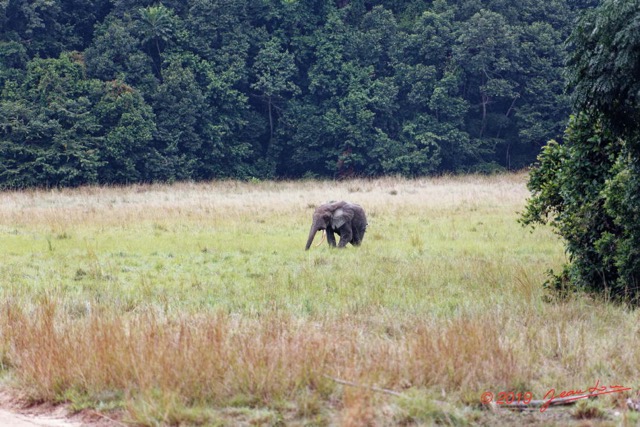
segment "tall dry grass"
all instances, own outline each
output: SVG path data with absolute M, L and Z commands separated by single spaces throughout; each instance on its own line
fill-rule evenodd
M 189 402 L 204 402 L 225 406 L 241 395 L 265 405 L 280 399 L 293 399 L 303 389 L 329 390 L 327 375 L 401 390 L 410 387 L 441 387 L 448 390 L 517 384 L 518 376 L 526 377 L 530 367 L 520 367 L 513 348 L 501 342 L 502 331 L 487 318 L 461 318 L 446 322 L 426 322 L 417 318 L 406 320 L 398 327 L 407 328 L 402 334 L 380 334 L 364 327 L 359 320 L 328 319 L 323 322 L 297 319 L 275 313 L 256 319 L 240 318 L 225 314 L 186 317 L 162 320 L 150 313 L 124 319 L 109 312 L 97 313 L 79 320 L 58 314 L 56 301 L 43 301 L 32 314 L 6 304 L 0 318 L 4 341 L 10 344 L 6 357 L 10 360 L 16 376 L 40 399 L 54 400 L 70 387 L 96 395 L 105 390 L 124 390 L 133 394 L 161 390 L 176 393 Z
M 383 387 L 401 392 L 409 390 L 432 390 L 434 398 L 476 406 L 481 390 L 529 392 L 540 398 L 551 388 L 574 389 L 594 385 L 597 379 L 637 387 L 639 355 L 629 349 L 640 346 L 638 317 L 607 313 L 588 320 L 578 306 L 556 307 L 542 313 L 524 313 L 516 322 L 495 321 L 499 312 L 443 320 L 423 319 L 418 316 L 397 320 L 382 331 L 357 318 L 300 319 L 279 313 L 270 313 L 255 319 L 222 313 L 161 319 L 151 312 L 123 318 L 107 311 L 73 320 L 59 311 L 57 301 L 42 301 L 31 314 L 5 303 L 0 321 L 6 352 L 14 377 L 34 398 L 56 401 L 69 390 L 89 396 L 101 396 L 110 391 L 123 392 L 128 410 L 125 420 L 143 424 L 157 422 L 170 424 L 180 418 L 174 411 L 190 406 L 229 407 L 277 407 L 286 401 L 293 420 L 312 394 L 316 406 L 333 405 L 341 424 L 361 425 L 370 421 L 373 425 L 398 419 L 398 411 L 390 415 L 378 412 L 382 397 L 365 386 Z M 162 402 L 168 395 L 179 399 L 168 408 L 161 405 L 150 414 L 141 410 L 139 405 Z M 340 386 L 330 378 L 344 379 L 366 387 L 340 391 Z M 587 329 L 614 320 L 605 333 Z
M 403 214 L 407 208 L 412 212 L 425 208 L 445 212 L 457 208 L 485 205 L 494 207 L 519 205 L 528 194 L 525 186 L 526 174 L 494 177 L 476 176 L 408 180 L 399 178 L 364 179 L 339 182 L 327 181 L 250 183 L 234 181 L 226 181 L 198 184 L 191 183 L 134 185 L 125 187 L 85 187 L 78 189 L 35 190 L 0 192 L 0 225 L 5 226 L 48 226 L 61 229 L 83 225 L 117 226 L 142 221 L 161 221 L 169 218 L 191 220 L 213 220 L 230 216 L 259 215 L 280 215 L 285 211 L 290 214 L 307 213 L 310 207 L 331 199 L 353 200 L 369 208 L 374 217 L 379 211 L 388 214 Z

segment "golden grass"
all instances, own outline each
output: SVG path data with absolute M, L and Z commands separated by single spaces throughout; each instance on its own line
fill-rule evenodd
M 79 189 L 13 191 L 0 193 L 0 223 L 4 226 L 49 226 L 53 228 L 75 227 L 82 224 L 110 226 L 127 224 L 131 221 L 159 221 L 181 217 L 185 220 L 213 221 L 248 215 L 273 215 L 307 213 L 310 207 L 330 199 L 352 199 L 369 208 L 368 212 L 375 217 L 380 210 L 387 214 L 398 214 L 409 208 L 413 214 L 424 208 L 443 211 L 462 207 L 472 209 L 480 205 L 496 208 L 520 204 L 527 194 L 524 184 L 526 175 L 491 177 L 475 176 L 412 180 L 388 178 L 373 180 L 356 180 L 341 182 L 326 181 L 249 183 L 233 181 L 223 181 L 204 184 L 180 183 L 169 185 L 137 185 L 126 187 L 86 187 Z
M 547 270 L 564 261 L 561 244 L 548 230 L 524 231 L 515 221 L 527 195 L 525 174 L 491 177 L 450 177 L 416 180 L 388 179 L 339 182 L 226 182 L 0 193 L 0 243 L 8 255 L 0 271 L 0 357 L 9 380 L 37 400 L 69 400 L 79 406 L 120 407 L 122 419 L 141 425 L 290 424 L 388 425 L 419 423 L 471 423 L 493 416 L 479 410 L 482 391 L 529 391 L 539 399 L 551 388 L 565 390 L 590 387 L 597 381 L 639 388 L 640 349 L 640 324 L 637 312 L 580 295 L 567 301 L 544 302 L 546 292 L 540 287 Z M 348 199 L 364 205 L 371 223 L 362 247 L 336 251 L 325 246 L 303 252 L 313 206 L 329 199 Z M 402 399 L 372 390 L 369 385 L 402 392 Z M 330 378 L 351 381 L 363 387 L 342 386 Z M 604 407 L 614 408 L 622 397 L 611 396 Z

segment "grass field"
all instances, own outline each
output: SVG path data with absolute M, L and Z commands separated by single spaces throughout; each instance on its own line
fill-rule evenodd
M 334 182 L 225 182 L 0 193 L 0 300 L 0 359 L 5 384 L 22 390 L 34 401 L 65 401 L 76 409 L 93 408 L 126 424 L 143 425 L 485 425 L 533 423 L 566 425 L 587 416 L 604 425 L 635 424 L 639 417 L 624 410 L 624 401 L 640 389 L 640 317 L 637 311 L 581 295 L 562 301 L 553 300 L 541 286 L 550 268 L 558 268 L 565 260 L 562 244 L 548 229 L 525 230 L 516 221 L 527 196 L 525 174 L 484 177 L 476 176 L 413 180 L 389 179 Z M 303 251 L 314 206 L 330 199 L 346 199 L 363 205 L 370 223 L 362 247 L 332 250 L 325 244 Z M 529 392 L 539 400 L 550 390 L 583 390 L 597 383 L 630 386 L 634 391 L 612 394 L 568 408 L 517 414 L 502 408 L 492 412 L 479 403 L 482 392 Z

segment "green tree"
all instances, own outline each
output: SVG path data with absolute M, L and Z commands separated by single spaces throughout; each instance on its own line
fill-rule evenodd
M 102 84 L 101 96 L 93 108 L 93 112 L 102 128 L 99 150 L 100 160 L 98 171 L 98 182 L 110 184 L 123 184 L 150 180 L 149 165 L 152 148 L 152 139 L 156 128 L 155 123 L 156 119 L 151 107 L 146 103 L 139 91 L 121 81 L 115 80 Z
M 519 82 L 514 78 L 514 71 L 518 71 L 518 40 L 516 29 L 509 25 L 503 16 L 495 12 L 483 10 L 474 15 L 462 27 L 454 52 L 456 61 L 465 72 L 471 84 L 469 89 L 473 91 L 469 97 L 471 101 L 480 111 L 477 120 L 470 121 L 470 133 L 477 139 L 480 147 L 482 140 L 492 136 L 498 138 L 506 123 L 503 119 L 508 117 L 521 94 Z
M 200 157 L 202 161 L 202 167 L 199 176 L 206 179 L 228 177 L 247 178 L 258 174 L 254 166 L 249 164 L 252 160 L 255 165 L 256 158 L 255 153 L 260 152 L 259 136 L 265 133 L 266 125 L 259 114 L 251 109 L 246 91 L 241 90 L 243 79 L 242 71 L 231 67 L 221 71 L 215 60 L 211 62 L 205 60 L 203 69 L 205 88 L 204 92 L 207 108 L 204 114 L 203 143 Z
M 69 55 L 64 55 L 59 59 L 35 59 L 28 64 L 24 83 L 20 87 L 10 83 L 5 89 L 0 107 L 0 155 L 2 167 L 0 181 L 5 186 L 14 187 L 51 185 L 71 186 L 89 182 L 97 182 L 97 172 L 100 162 L 98 150 L 100 125 L 90 113 L 91 105 L 99 93 L 99 81 L 83 81 L 81 68 L 76 60 Z
M 118 82 L 107 84 L 95 79 L 86 79 L 82 58 L 78 53 L 62 54 L 59 59 L 35 59 L 29 62 L 24 80 L 21 84 L 11 81 L 5 84 L 0 106 L 0 185 L 7 187 L 48 186 L 73 186 L 90 183 L 123 182 L 137 181 L 140 177 L 136 168 L 142 164 L 135 160 L 144 154 L 144 146 L 151 136 L 152 121 L 141 97 L 130 88 Z M 132 162 L 134 167 L 126 167 L 128 162 Z
M 397 61 L 395 74 L 397 83 L 400 89 L 400 105 L 399 112 L 402 116 L 403 130 L 399 139 L 406 147 L 415 147 L 408 150 L 404 156 L 405 161 L 413 161 L 414 174 L 427 174 L 442 170 L 456 170 L 475 160 L 470 145 L 470 139 L 465 127 L 465 121 L 469 108 L 468 102 L 463 96 L 464 76 L 460 68 L 453 59 L 453 50 L 456 38 L 453 9 L 440 5 L 441 11 L 425 11 L 416 21 L 409 36 L 405 40 L 398 54 L 402 60 Z
M 175 180 L 196 179 L 198 171 L 201 167 L 199 156 L 202 147 L 203 127 L 207 122 L 206 112 L 208 108 L 202 88 L 196 79 L 196 72 L 191 68 L 198 65 L 190 62 L 198 60 L 184 55 L 174 55 L 168 61 L 163 80 L 152 97 L 152 103 L 156 117 L 157 129 L 154 136 L 152 155 L 149 159 L 148 170 L 149 177 L 155 180 Z
M 507 143 L 505 156 L 517 167 L 528 164 L 531 158 L 531 153 L 537 153 L 544 142 L 562 136 L 562 130 L 566 127 L 570 109 L 569 96 L 565 94 L 564 64 L 565 58 L 563 51 L 558 49 L 565 38 L 563 32 L 552 27 L 548 22 L 535 22 L 521 27 L 520 44 L 522 70 L 521 81 L 522 91 L 516 108 L 512 116 L 518 125 L 517 136 L 511 143 Z
M 4 82 L 7 80 L 15 80 L 20 78 L 21 72 L 25 67 L 28 60 L 26 49 L 22 44 L 14 41 L 0 41 L 0 87 L 4 86 Z
M 109 0 L 32 0 L 28 1 L 20 0 L 6 0 L 0 3 L 0 40 L 20 42 L 26 49 L 30 57 L 39 56 L 45 58 L 58 57 L 63 51 L 80 50 L 84 49 L 91 40 L 93 33 L 93 27 L 105 17 L 110 7 Z
M 375 8 L 363 22 L 369 24 L 367 31 L 359 36 L 356 30 L 347 24 L 347 14 L 340 10 L 329 15 L 327 24 L 315 34 L 318 41 L 315 52 L 316 61 L 309 70 L 309 94 L 304 100 L 315 105 L 307 108 L 295 108 L 295 112 L 305 112 L 304 116 L 295 117 L 289 116 L 287 122 L 296 129 L 291 139 L 295 142 L 292 159 L 305 168 L 310 167 L 314 173 L 333 176 L 368 175 L 378 175 L 386 173 L 382 161 L 395 150 L 396 138 L 390 134 L 400 132 L 392 116 L 397 109 L 398 88 L 392 77 L 392 67 L 388 63 L 396 40 L 393 35 L 396 26 L 392 15 Z M 380 34 L 380 27 L 389 29 L 388 38 L 383 40 Z M 313 130 L 305 123 L 312 119 L 320 128 Z M 386 167 L 393 167 L 394 163 L 387 163 Z M 307 116 L 311 111 L 315 117 Z
M 139 19 L 137 27 L 142 45 L 147 46 L 149 54 L 153 61 L 156 74 L 159 79 L 162 80 L 162 54 L 166 45 L 172 41 L 177 25 L 177 18 L 172 10 L 161 4 L 142 8 L 138 10 Z
M 293 56 L 290 52 L 283 50 L 278 39 L 272 38 L 262 47 L 256 56 L 253 68 L 253 73 L 257 79 L 250 87 L 257 91 L 267 105 L 269 122 L 270 138 L 273 138 L 274 130 L 274 110 L 281 110 L 278 105 L 281 101 L 285 100 L 288 95 L 292 95 L 298 93 L 299 89 L 292 80 L 297 71 Z
M 576 114 L 568 127 L 565 145 L 550 143 L 540 155 L 538 167 L 532 172 L 529 184 L 532 194 L 523 217 L 524 224 L 550 223 L 565 240 L 571 261 L 553 282 L 556 286 L 591 290 L 637 303 L 640 296 L 640 180 L 640 124 L 637 120 L 639 111 L 638 94 L 640 79 L 634 71 L 640 68 L 640 37 L 637 32 L 637 23 L 640 18 L 640 2 L 636 0 L 622 3 L 614 0 L 606 0 L 595 11 L 584 15 L 571 37 L 573 48 L 570 64 L 571 85 L 574 90 Z
M 140 40 L 135 34 L 130 20 L 110 16 L 97 28 L 92 43 L 85 52 L 85 60 L 89 76 L 105 81 L 119 79 L 141 91 L 145 94 L 152 93 L 158 84 L 153 72 L 153 63 L 151 59 L 144 51 Z

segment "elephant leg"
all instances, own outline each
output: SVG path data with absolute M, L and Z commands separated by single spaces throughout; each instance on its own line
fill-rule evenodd
M 357 228 L 352 230 L 353 236 L 353 238 L 351 242 L 353 246 L 359 246 L 362 240 L 362 236 Z
M 336 242 L 334 232 L 329 226 L 326 230 L 326 232 L 327 240 L 330 246 L 334 247 L 336 246 Z
M 338 245 L 339 248 L 343 248 L 347 245 L 346 244 L 351 242 L 353 237 L 352 229 L 351 229 L 350 225 L 345 224 L 340 230 L 340 241 Z

